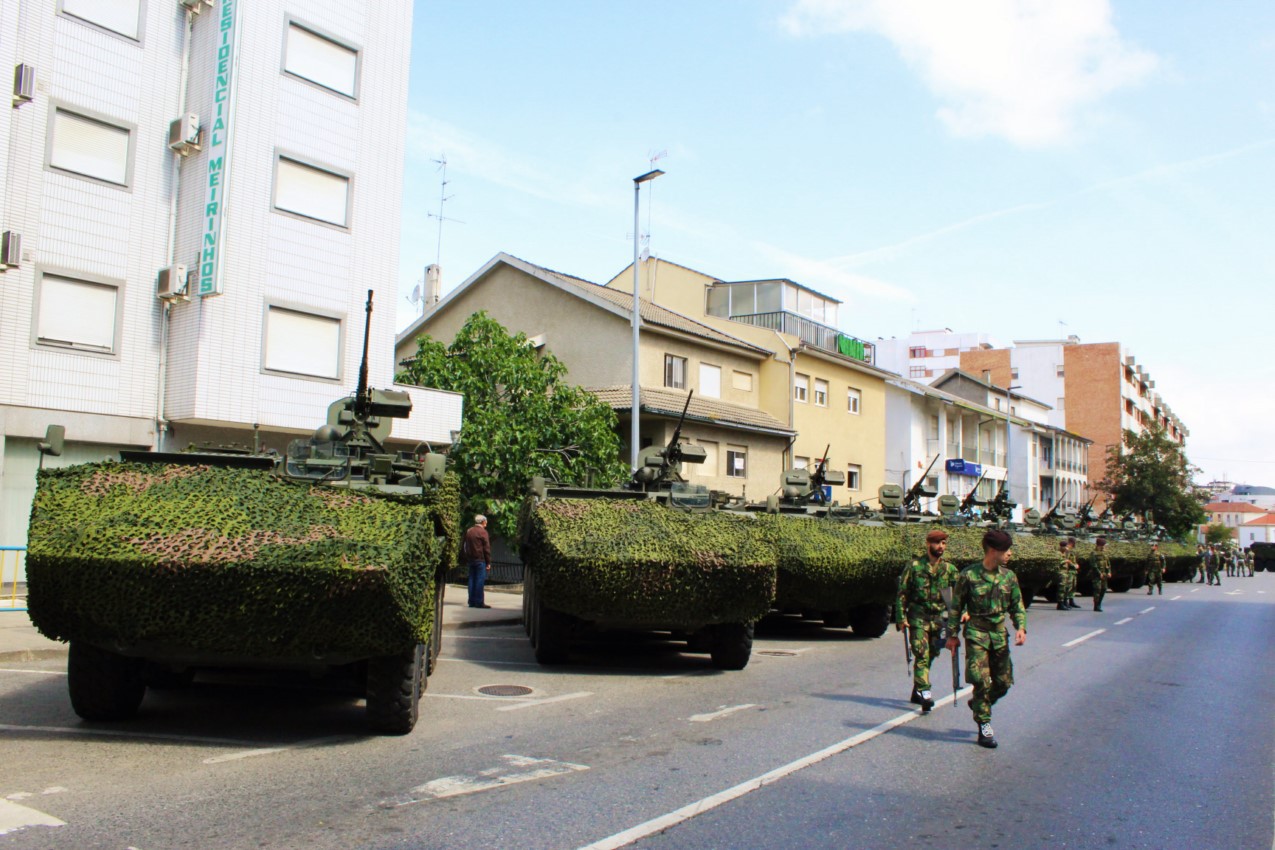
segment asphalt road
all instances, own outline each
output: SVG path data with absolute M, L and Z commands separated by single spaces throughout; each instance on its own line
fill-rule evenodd
M 458 848 L 987 847 L 1272 848 L 1273 827 L 1275 576 L 1262 574 L 1218 587 L 1175 585 L 1150 600 L 1140 591 L 1108 596 L 1104 613 L 1057 611 L 1041 602 L 1029 612 L 1028 645 L 1014 649 L 1016 686 L 994 711 L 999 750 L 979 749 L 965 700 L 922 717 L 910 707 L 901 640 L 894 632 L 872 641 L 792 619 L 766 625 L 744 672 L 716 673 L 706 659 L 658 642 L 593 646 L 563 668 L 539 668 L 517 625 L 450 632 L 417 729 L 405 738 L 365 737 L 360 704 L 337 693 L 239 680 L 200 681 L 188 690 L 148 694 L 137 721 L 86 725 L 70 710 L 60 663 L 0 664 L 0 833 L 0 848 Z M 523 697 L 486 698 L 477 689 L 492 684 L 531 688 Z M 946 657 L 935 675 L 939 696 L 951 692 Z

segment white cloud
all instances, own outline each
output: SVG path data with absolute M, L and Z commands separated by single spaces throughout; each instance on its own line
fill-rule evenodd
M 999 135 L 1020 146 L 1041 146 L 1060 142 L 1070 136 L 1082 109 L 1114 91 L 1140 82 L 1158 66 L 1155 55 L 1124 43 L 1113 25 L 1110 0 L 796 0 L 781 22 L 790 33 L 800 36 L 850 32 L 871 32 L 886 37 L 943 103 L 936 115 L 957 136 Z

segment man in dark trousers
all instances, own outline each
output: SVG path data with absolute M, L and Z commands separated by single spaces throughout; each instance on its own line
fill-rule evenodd
M 1095 542 L 1095 547 L 1088 561 L 1088 571 L 1092 586 L 1093 608 L 1094 612 L 1101 612 L 1103 600 L 1108 589 L 1108 584 L 1112 575 L 1110 559 L 1105 550 L 1106 538 L 1099 536 Z
M 468 607 L 481 608 L 491 608 L 485 603 L 484 592 L 486 575 L 490 570 L 490 541 L 486 528 L 487 518 L 481 514 L 474 516 L 474 525 L 466 531 L 462 545 L 462 555 L 468 563 Z

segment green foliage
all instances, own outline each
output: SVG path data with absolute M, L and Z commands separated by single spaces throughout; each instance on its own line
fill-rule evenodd
M 445 551 L 455 551 L 458 534 L 458 485 L 454 476 L 422 498 L 296 482 L 259 471 L 191 466 L 97 463 L 40 471 L 30 522 L 27 568 L 32 623 L 50 638 L 112 645 L 157 647 L 167 651 L 263 658 L 301 658 L 328 652 L 360 657 L 389 654 L 428 640 L 433 628 L 434 579 Z
M 1211 523 L 1205 529 L 1205 542 L 1214 545 L 1231 543 L 1234 539 L 1231 529 L 1220 523 Z
M 464 514 L 484 513 L 493 529 L 509 540 L 515 535 L 519 505 L 531 478 L 537 475 L 562 483 L 608 487 L 626 478 L 628 469 L 621 459 L 615 412 L 582 389 L 563 382 L 567 367 L 549 353 L 539 354 L 523 333 L 513 335 L 483 311 L 473 314 L 449 346 L 422 335 L 416 355 L 396 381 L 463 393 L 466 413 L 459 441 L 452 454 L 460 478 Z
M 1181 446 L 1169 438 L 1162 427 L 1157 426 L 1139 435 L 1127 429 L 1123 437 L 1124 450 L 1114 445 L 1107 449 L 1107 476 L 1097 486 L 1110 497 L 1112 511 L 1118 515 L 1132 514 L 1144 517 L 1162 526 L 1174 537 L 1184 537 L 1206 519 L 1203 509 L 1196 497 L 1191 480 L 1194 468 L 1189 465 Z

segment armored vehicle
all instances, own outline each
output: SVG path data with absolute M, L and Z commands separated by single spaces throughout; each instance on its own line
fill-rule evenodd
M 412 404 L 406 393 L 368 388 L 366 335 L 357 391 L 329 406 L 328 419 L 310 438 L 294 441 L 283 458 L 261 451 L 122 452 L 122 463 L 95 463 L 41 471 L 31 517 L 28 554 L 29 610 L 34 625 L 50 638 L 69 642 L 68 683 L 73 710 L 88 720 L 124 720 L 137 713 L 147 688 L 188 683 L 198 669 L 255 668 L 341 674 L 363 684 L 369 728 L 380 733 L 407 734 L 418 719 L 420 696 L 439 653 L 445 571 L 456 560 L 459 490 L 440 453 L 390 452 L 384 447 L 394 420 L 408 417 Z
M 1275 543 L 1261 542 L 1255 542 L 1249 545 L 1254 558 L 1254 571 L 1270 571 L 1275 572 Z

